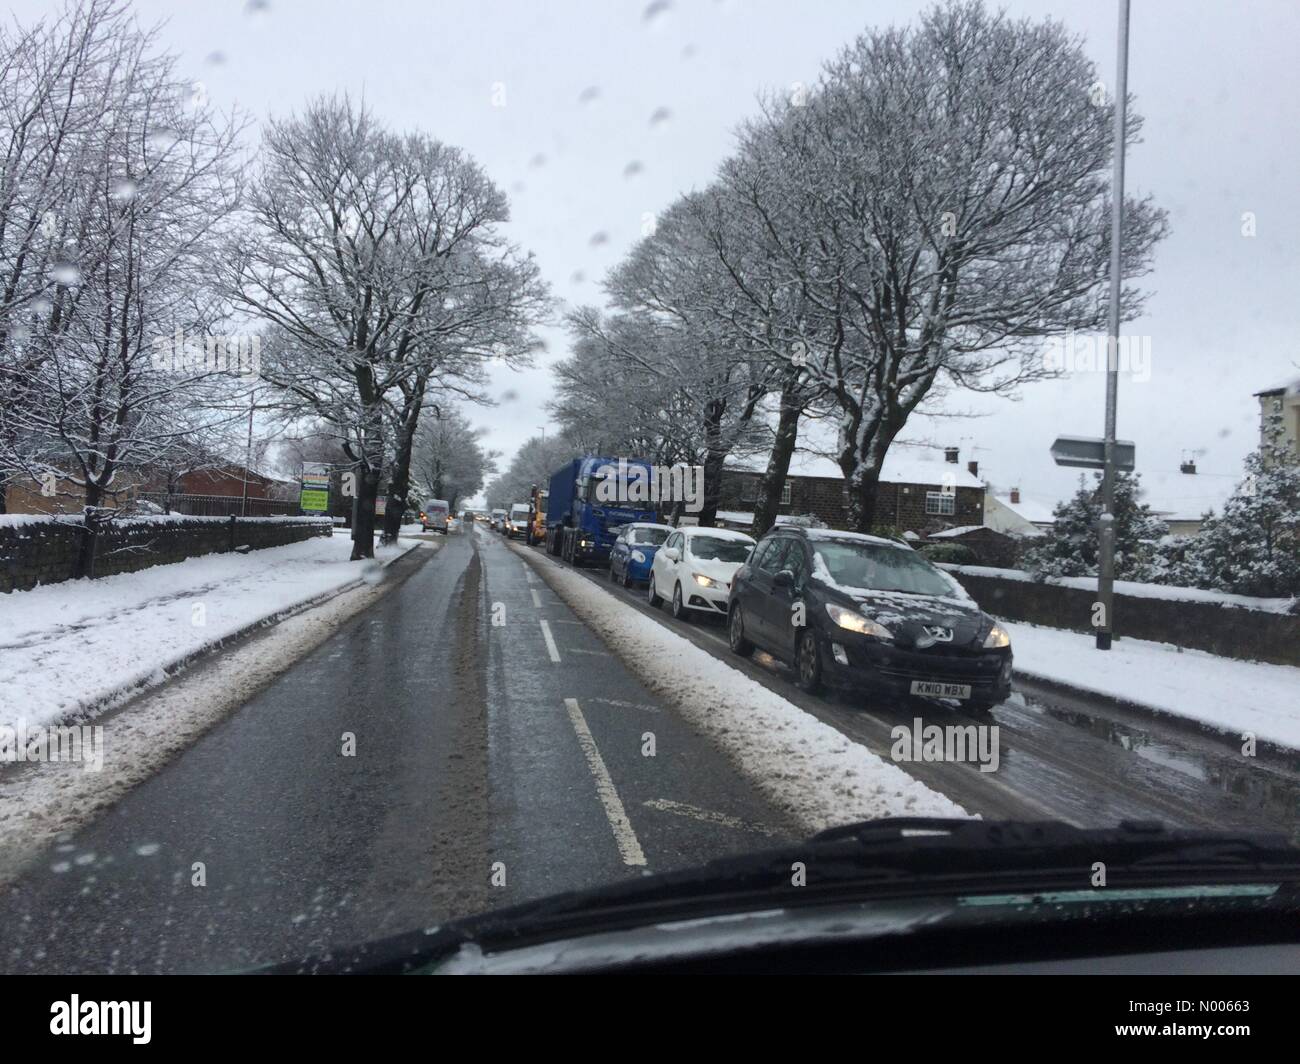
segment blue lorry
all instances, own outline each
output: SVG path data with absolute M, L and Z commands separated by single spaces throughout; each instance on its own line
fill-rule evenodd
M 601 490 L 601 484 L 619 468 L 641 467 L 648 478 L 652 464 L 645 460 L 584 456 L 573 460 L 551 476 L 546 517 L 546 543 L 548 553 L 580 566 L 588 561 L 606 565 L 619 527 L 629 523 L 656 520 L 656 512 L 649 503 L 628 503 L 604 501 L 610 492 Z

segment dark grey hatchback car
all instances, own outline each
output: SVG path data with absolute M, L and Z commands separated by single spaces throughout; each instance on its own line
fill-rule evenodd
M 830 530 L 782 527 L 765 536 L 733 579 L 729 601 L 729 640 L 732 651 L 746 657 L 758 646 L 795 667 L 799 687 L 814 692 L 826 685 L 888 695 L 954 699 L 971 709 L 986 710 L 1010 695 L 1012 655 L 1008 633 L 974 603 L 954 579 L 903 544 L 872 536 Z

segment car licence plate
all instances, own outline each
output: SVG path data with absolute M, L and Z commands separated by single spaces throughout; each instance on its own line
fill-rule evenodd
M 966 699 L 971 695 L 971 685 L 953 684 L 930 681 L 912 681 L 909 692 L 914 695 L 933 697 Z

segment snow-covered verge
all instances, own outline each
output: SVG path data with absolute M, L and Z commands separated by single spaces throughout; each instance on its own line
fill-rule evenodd
M 1248 732 L 1263 741 L 1300 750 L 1300 668 L 1235 660 L 1200 651 L 1125 637 L 1114 642 L 1110 651 L 1097 651 L 1093 635 L 1003 620 L 1011 635 L 1016 673 L 1062 683 L 1082 691 L 1098 693 L 1165 714 L 1190 719 L 1237 737 Z
M 855 821 L 896 816 L 968 817 L 963 808 L 787 700 L 611 595 L 608 591 L 546 557 L 512 545 L 652 692 L 675 706 L 682 716 L 725 752 L 770 801 L 810 831 Z
M 258 690 L 322 643 L 347 620 L 372 604 L 387 591 L 387 586 L 363 581 L 360 586 L 342 589 L 320 605 L 295 613 L 248 641 L 202 659 L 157 690 L 147 692 L 132 705 L 112 716 L 104 726 L 102 771 L 88 772 L 82 764 L 52 762 L 0 767 L 0 886 L 10 881 L 48 847 L 82 828 L 242 705 Z M 265 551 L 292 551 L 306 543 Z
M 1295 612 L 1296 602 L 1295 598 L 1261 598 L 1205 589 L 1117 580 L 1114 583 L 1114 591 L 1118 595 L 1174 601 L 1197 602 L 1281 614 Z M 949 572 L 1024 582 L 1039 582 L 1029 573 L 1019 570 L 972 565 L 939 563 L 938 567 Z M 1040 582 L 1050 585 L 1085 590 L 1094 590 L 1097 585 L 1096 577 L 1048 577 Z
M 378 549 L 375 564 L 349 563 L 351 539 L 337 535 L 241 554 L 215 554 L 95 580 L 68 581 L 4 595 L 0 618 L 0 727 L 36 726 L 81 721 L 165 680 L 193 657 L 239 634 L 365 578 L 376 577 L 381 566 L 415 546 L 409 543 Z

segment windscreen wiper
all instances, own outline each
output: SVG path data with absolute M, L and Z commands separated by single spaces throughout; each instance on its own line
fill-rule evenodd
M 834 827 L 799 844 L 713 861 L 699 867 L 663 873 L 545 898 L 336 954 L 321 970 L 402 971 L 431 964 L 470 943 L 486 952 L 520 947 L 569 935 L 591 934 L 657 923 L 839 902 L 985 894 L 1033 895 L 1038 893 L 1095 890 L 1099 867 L 1104 870 L 1105 890 L 1195 885 L 1284 884 L 1300 898 L 1300 851 L 1279 834 L 1235 833 L 1168 829 L 1157 823 L 1124 821 L 1114 828 L 1082 829 L 1059 822 L 1001 822 L 940 818 L 891 818 Z

